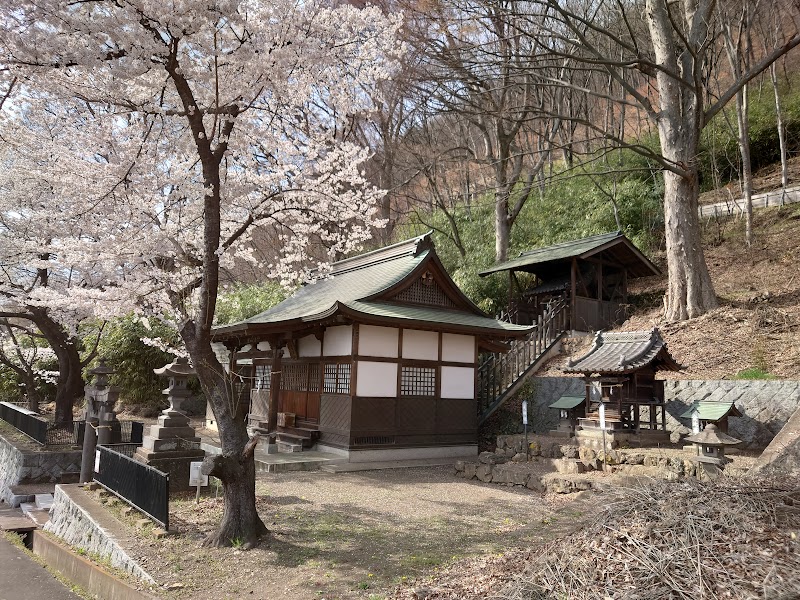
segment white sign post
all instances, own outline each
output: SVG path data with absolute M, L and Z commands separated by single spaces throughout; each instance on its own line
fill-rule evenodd
M 606 428 L 605 410 L 605 406 L 603 402 L 600 402 L 599 407 L 599 411 L 600 427 L 602 431 L 603 443 L 603 470 L 606 471 L 607 455 Z
M 700 423 L 699 412 L 696 410 L 694 410 L 691 415 L 692 421 L 692 429 L 694 435 L 700 433 Z
M 527 410 L 528 404 L 527 400 L 523 400 L 522 405 L 522 416 L 524 427 L 525 439 L 526 459 L 526 463 L 529 458 L 528 430 L 528 412 Z
M 201 471 L 202 461 L 190 462 L 189 486 L 197 486 L 196 497 L 196 503 L 199 504 L 200 490 L 202 486 L 208 486 L 208 475 L 204 475 Z

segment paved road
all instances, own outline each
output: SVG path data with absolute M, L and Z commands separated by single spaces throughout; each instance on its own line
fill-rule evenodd
M 753 194 L 752 199 L 752 205 L 754 209 L 779 206 L 782 200 L 785 204 L 797 202 L 800 202 L 800 187 L 786 188 L 784 195 L 783 189 L 779 189 L 763 193 Z M 730 216 L 736 214 L 743 214 L 745 207 L 743 198 L 739 198 L 712 204 L 703 205 L 699 207 L 700 218 L 716 216 Z
M 74 594 L 57 580 L 43 567 L 38 564 L 20 549 L 9 542 L 4 538 L 0 537 L 0 600 L 31 600 L 36 599 L 59 600 L 80 600 L 79 596 Z

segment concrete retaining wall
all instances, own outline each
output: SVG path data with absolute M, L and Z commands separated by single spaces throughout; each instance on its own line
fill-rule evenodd
M 0 500 L 10 503 L 12 494 L 11 487 L 19 484 L 40 483 L 52 483 L 59 482 L 63 473 L 80 471 L 81 455 L 81 450 L 73 451 L 53 452 L 44 450 L 37 452 L 22 449 L 17 447 L 10 441 L 0 435 Z
M 34 553 L 42 557 L 49 566 L 54 569 L 71 582 L 78 585 L 95 597 L 107 600 L 155 600 L 156 597 L 136 588 L 104 571 L 89 561 L 72 553 L 70 549 L 49 538 L 45 534 L 33 532 L 32 549 Z
M 667 404 L 667 428 L 676 434 L 688 433 L 689 422 L 677 418 L 696 400 L 726 401 L 733 400 L 744 417 L 729 419 L 729 434 L 745 441 L 745 448 L 763 448 L 770 442 L 786 423 L 796 409 L 800 407 L 800 381 L 754 380 L 676 380 L 665 382 L 665 400 Z M 534 377 L 533 401 L 531 407 L 531 425 L 536 433 L 544 433 L 556 427 L 558 420 L 557 412 L 547 406 L 563 395 L 581 395 L 585 392 L 582 378 L 556 377 Z
M 75 548 L 79 548 L 108 560 L 111 565 L 137 578 L 152 584 L 153 578 L 141 568 L 125 551 L 121 542 L 125 535 L 120 526 L 98 506 L 94 500 L 88 497 L 81 487 L 76 485 L 56 485 L 53 507 L 50 512 L 50 519 L 44 529 L 61 539 L 67 544 Z

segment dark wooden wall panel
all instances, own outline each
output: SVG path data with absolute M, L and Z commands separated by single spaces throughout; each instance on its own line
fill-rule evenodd
M 400 434 L 414 432 L 426 433 L 435 431 L 436 425 L 436 400 L 432 398 L 399 398 L 397 405 L 397 419 L 396 428 Z

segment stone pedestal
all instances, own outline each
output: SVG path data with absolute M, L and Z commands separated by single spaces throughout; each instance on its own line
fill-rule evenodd
M 193 428 L 189 424 L 189 419 L 179 408 L 189 395 L 186 385 L 187 377 L 194 372 L 185 359 L 177 359 L 172 363 L 154 371 L 159 375 L 165 374 L 170 376 L 170 386 L 164 391 L 170 402 L 170 407 L 162 412 L 158 419 L 158 424 L 150 427 L 149 435 L 144 435 L 142 446 L 137 449 L 133 459 L 151 466 L 170 475 L 169 486 L 170 492 L 190 490 L 189 481 L 190 462 L 203 460 L 205 453 L 200 447 L 200 439 Z

